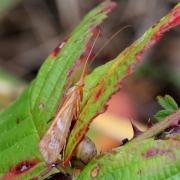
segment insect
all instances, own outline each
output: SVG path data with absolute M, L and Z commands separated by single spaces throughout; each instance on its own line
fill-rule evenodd
M 77 120 L 80 112 L 80 105 L 82 100 L 83 94 L 84 79 L 86 66 L 90 56 L 92 52 L 92 50 L 100 33 L 100 29 L 98 29 L 98 33 L 96 30 L 95 33 L 95 39 L 88 53 L 83 70 L 83 71 L 79 80 L 74 86 L 69 89 L 65 95 L 65 99 L 60 109 L 53 120 L 51 126 L 41 140 L 39 146 L 41 152 L 47 164 L 52 164 L 56 162 L 60 153 L 65 147 L 66 141 L 70 128 L 73 119 Z M 121 29 L 112 36 L 108 42 L 114 38 L 121 31 L 130 26 L 126 26 Z M 100 50 L 98 53 L 107 45 L 107 42 Z M 67 164 L 67 159 L 66 161 L 65 159 L 66 163 L 63 164 Z M 93 59 L 98 55 L 96 53 L 96 55 Z
M 60 153 L 63 149 L 64 148 L 66 143 L 66 139 L 68 135 L 72 120 L 75 119 L 76 121 L 78 117 L 80 112 L 80 105 L 82 100 L 83 94 L 83 90 L 82 90 L 84 83 L 85 67 L 86 69 L 87 63 L 89 58 L 96 41 L 98 37 L 100 32 L 96 35 L 96 36 L 88 56 L 85 62 L 84 66 L 83 71 L 79 80 L 74 86 L 69 89 L 65 95 L 65 99 L 60 109 L 55 117 L 52 122 L 51 126 L 41 140 L 39 146 L 41 152 L 47 164 L 53 164 L 57 160 Z

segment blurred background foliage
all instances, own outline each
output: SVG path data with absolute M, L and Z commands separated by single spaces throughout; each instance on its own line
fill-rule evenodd
M 28 82 L 35 77 L 40 66 L 49 53 L 73 30 L 87 12 L 103 0 L 93 0 L 89 1 L 79 0 L 0 0 L 0 68 L 0 108 L 6 107 L 22 90 Z M 149 122 L 153 122 L 153 115 L 161 108 L 156 101 L 156 95 L 161 95 L 170 94 L 180 104 L 180 28 L 177 27 L 166 34 L 157 45 L 147 52 L 143 58 L 143 62 L 137 68 L 136 72 L 124 82 L 121 92 L 115 95 L 109 103 L 109 108 L 105 120 L 100 122 L 105 126 L 100 125 L 97 119 L 97 124 L 93 124 L 88 134 L 93 140 L 94 134 L 94 129 L 98 130 L 95 140 L 101 151 L 105 151 L 111 148 L 119 145 L 121 140 L 127 137 L 131 139 L 133 135 L 131 124 L 125 121 L 134 119 L 142 124 L 142 131 Z M 121 28 L 127 25 L 131 26 L 121 32 L 105 47 L 92 64 L 92 69 L 97 66 L 104 63 L 113 58 L 121 51 L 128 46 L 144 32 L 147 28 L 153 24 L 169 11 L 179 0 L 135 0 L 116 0 L 119 4 L 117 8 L 111 13 L 106 21 L 101 28 L 103 33 L 96 44 L 94 55 L 110 37 Z M 115 132 L 123 132 L 120 134 L 110 132 L 108 129 L 117 127 L 121 128 Z M 123 126 L 117 123 L 117 120 L 126 122 Z M 127 134 L 122 130 L 127 128 Z M 107 119 L 111 120 L 107 124 Z M 108 137 L 111 140 L 107 141 Z

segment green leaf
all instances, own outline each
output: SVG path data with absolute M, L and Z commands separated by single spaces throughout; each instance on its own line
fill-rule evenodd
M 89 13 L 71 35 L 69 39 L 65 45 L 58 54 L 54 57 L 51 55 L 47 58 L 45 62 L 42 66 L 38 74 L 34 85 L 32 90 L 31 101 L 32 114 L 40 136 L 42 136 L 49 126 L 48 122 L 52 119 L 57 109 L 60 104 L 60 100 L 63 95 L 65 90 L 69 87 L 67 86 L 70 81 L 69 73 L 72 69 L 74 64 L 83 53 L 86 49 L 87 44 L 94 35 L 93 30 L 107 17 L 107 13 L 113 8 L 115 4 L 108 1 L 103 3 Z
M 55 57 L 50 55 L 42 66 L 37 77 L 20 97 L 8 108 L 0 114 L 0 178 L 12 179 L 10 178 L 15 177 L 18 179 L 30 179 L 39 175 L 41 171 L 47 167 L 39 151 L 38 145 L 41 137 L 48 128 L 49 126 L 48 122 L 54 116 L 66 89 L 67 83 L 71 80 L 68 76 L 69 72 L 79 57 L 86 49 L 87 44 L 93 36 L 92 30 L 97 26 L 107 17 L 107 13 L 115 6 L 110 1 L 106 1 L 88 14 L 82 22 L 76 29 L 62 50 Z M 162 34 L 179 23 L 177 20 L 179 17 L 177 12 L 178 6 L 170 14 L 163 19 L 155 26 L 145 33 L 143 37 L 138 40 L 114 60 L 103 66 L 95 70 L 85 81 L 84 94 L 80 117 L 75 126 L 75 130 L 72 131 L 67 150 L 69 148 L 74 138 L 72 149 L 74 151 L 86 131 L 91 120 L 102 108 L 109 97 L 118 89 L 117 82 L 126 76 L 132 68 L 136 56 L 138 60 L 141 53 L 155 42 L 159 33 Z M 27 167 L 26 171 L 22 170 Z M 94 101 L 96 97 L 98 100 Z M 70 149 L 70 154 L 72 154 Z
M 33 160 L 39 162 L 33 166 L 32 171 L 38 168 L 38 173 L 45 169 L 46 165 L 39 151 L 38 142 L 39 144 L 40 139 L 30 113 L 30 106 L 29 102 L 32 83 L 15 102 L 8 108 L 4 111 L 0 113 L 0 160 L 1 158 L 0 165 L 0 177 L 5 177 L 10 179 L 14 176 L 18 174 L 15 170 L 19 163 L 25 162 L 29 163 Z M 26 176 L 30 178 L 39 174 L 31 174 L 31 169 Z M 21 174 L 18 175 L 21 176 Z
M 172 111 L 176 111 L 178 108 L 178 106 L 175 100 L 169 95 L 165 95 L 164 97 L 159 96 L 157 97 L 158 101 L 159 104 L 166 110 Z
M 118 57 L 102 66 L 95 69 L 91 74 L 86 77 L 85 81 L 85 85 L 83 89 L 84 94 L 83 95 L 83 101 L 81 107 L 81 112 L 79 118 L 70 134 L 67 144 L 65 152 L 65 158 L 67 161 L 70 159 L 78 145 L 84 136 L 93 118 L 100 113 L 104 111 L 106 103 L 112 95 L 114 93 L 120 89 L 119 82 L 122 82 L 126 77 L 132 73 L 134 68 L 135 64 L 139 62 L 143 52 L 149 48 L 158 41 L 163 34 L 170 29 L 180 23 L 178 20 L 180 17 L 179 11 L 180 7 L 180 2 L 169 14 L 165 16 L 155 25 L 151 27 L 137 40 L 130 46 L 123 51 Z
M 75 180 L 89 180 L 93 179 L 100 180 L 107 180 L 111 179 L 112 180 L 121 179 L 125 180 L 134 179 L 134 180 L 141 179 L 146 179 L 150 180 L 157 179 L 171 179 L 180 177 L 180 136 L 178 134 L 172 138 L 165 140 L 158 140 L 148 139 L 138 142 L 134 143 L 130 143 L 126 145 L 112 151 L 106 154 L 100 156 L 90 161 L 80 174 Z
M 158 96 L 157 98 L 158 102 L 164 109 L 165 110 L 161 110 L 157 112 L 154 116 L 158 121 L 162 120 L 163 119 L 174 112 L 178 109 L 178 106 L 175 100 L 169 95 L 165 95 L 164 97 Z
M 161 110 L 157 112 L 154 116 L 157 120 L 162 120 L 163 119 L 172 113 L 172 111 L 166 110 Z
M 48 122 L 54 115 L 56 111 L 67 84 L 70 79 L 68 76 L 69 71 L 72 69 L 73 65 L 84 51 L 88 42 L 89 42 L 94 35 L 93 30 L 107 17 L 107 13 L 114 7 L 114 3 L 106 2 L 100 5 L 89 13 L 82 22 L 71 35 L 70 38 L 60 53 L 55 56 L 50 55 L 42 66 L 36 78 L 18 99 L 9 107 L 4 111 L 0 113 L 0 179 L 11 179 L 15 177 L 18 179 L 30 179 L 34 177 L 39 176 L 42 171 L 47 168 L 47 166 L 39 150 L 40 137 L 42 136 L 49 126 Z

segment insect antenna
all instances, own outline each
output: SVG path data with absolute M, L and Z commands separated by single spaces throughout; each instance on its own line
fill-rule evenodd
M 95 40 L 94 40 L 90 50 L 84 64 L 84 67 L 81 74 L 80 79 L 80 80 L 84 80 L 83 79 L 86 73 L 87 65 L 89 59 L 92 53 L 94 47 L 100 34 L 100 29 L 98 29 L 98 32 L 95 38 Z
M 121 32 L 126 29 L 133 26 L 129 25 L 127 25 L 121 28 L 112 35 L 103 45 L 98 51 L 92 59 L 90 64 L 88 65 L 91 65 L 98 56 L 110 42 Z

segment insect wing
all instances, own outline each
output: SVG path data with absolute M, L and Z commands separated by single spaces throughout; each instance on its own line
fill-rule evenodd
M 75 94 L 72 95 L 68 97 L 68 98 L 63 105 L 60 111 L 55 118 L 51 126 L 40 142 L 39 146 L 40 148 L 40 150 L 47 164 L 51 164 L 55 162 L 56 161 L 58 156 L 63 148 L 66 142 L 66 140 L 70 127 L 73 118 L 74 112 L 75 102 L 74 97 L 75 99 Z

